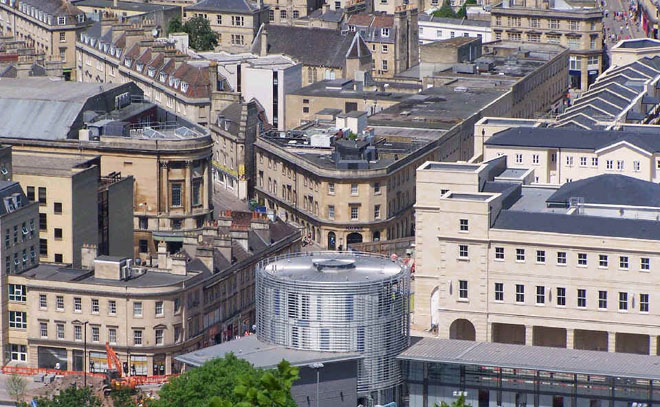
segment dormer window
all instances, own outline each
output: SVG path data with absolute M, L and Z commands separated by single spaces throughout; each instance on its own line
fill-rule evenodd
M 175 79 L 174 82 L 174 88 L 177 89 L 180 83 L 180 79 Z
M 187 82 L 181 82 L 181 90 L 183 93 L 187 92 L 189 85 Z
M 110 53 L 113 57 L 115 55 L 116 49 L 114 46 L 110 46 Z
M 65 25 L 66 23 L 66 18 L 65 16 L 61 16 L 59 17 L 58 18 L 58 25 Z
M 85 14 L 79 14 L 77 17 L 77 19 L 79 23 L 83 23 L 85 20 Z
M 136 65 L 136 69 L 138 72 L 142 72 L 144 67 L 144 64 L 139 63 L 137 64 Z
M 103 49 L 103 44 L 100 40 L 98 43 L 98 49 L 101 50 Z
M 116 57 L 119 58 L 120 58 L 122 53 L 122 49 L 121 48 L 117 48 L 116 51 Z
M 103 52 L 106 53 L 107 53 L 109 48 L 108 44 L 104 44 L 103 48 Z
M 5 198 L 5 205 L 7 212 L 12 212 L 16 209 L 14 203 L 13 199 L 9 198 Z
M 48 16 L 47 19 L 47 23 L 50 25 L 52 25 L 52 16 Z
M 168 83 L 170 87 L 174 85 L 174 82 L 175 78 L 170 76 Z
M 149 69 L 148 67 L 148 76 L 153 78 L 155 76 L 155 72 L 156 72 L 155 68 L 150 67 Z
M 124 62 L 124 64 L 125 66 L 130 68 L 131 64 L 132 64 L 132 60 L 130 58 L 126 58 Z
M 96 44 L 96 38 L 91 38 L 90 40 L 90 44 L 93 48 Z
M 382 28 L 381 31 L 381 36 L 385 37 L 389 37 L 390 35 L 390 29 L 388 28 Z
M 165 73 L 160 73 L 159 77 L 159 81 L 162 83 L 166 83 L 165 82 L 167 78 L 167 74 Z

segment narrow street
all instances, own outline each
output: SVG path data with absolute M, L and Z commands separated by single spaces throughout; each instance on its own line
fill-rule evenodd
M 642 29 L 639 19 L 634 19 L 636 13 L 631 4 L 636 4 L 628 0 L 604 0 L 604 5 L 603 9 L 605 13 L 603 23 L 607 46 L 608 50 L 620 40 L 625 39 L 638 38 L 646 36 Z

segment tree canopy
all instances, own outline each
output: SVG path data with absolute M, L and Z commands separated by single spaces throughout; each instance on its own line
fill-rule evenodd
M 159 399 L 154 402 L 155 407 L 227 407 L 240 406 L 259 407 L 263 406 L 274 407 L 292 407 L 296 406 L 290 394 L 291 385 L 298 377 L 298 369 L 283 361 L 279 364 L 277 369 L 270 370 L 256 369 L 249 363 L 236 357 L 232 354 L 228 354 L 225 358 L 214 359 L 197 368 L 191 370 L 165 384 L 159 393 Z
M 75 385 L 62 389 L 58 394 L 52 396 L 52 398 L 40 397 L 35 399 L 37 403 L 38 407 L 102 407 L 102 402 L 92 391 L 89 387 L 78 387 Z M 29 404 L 23 402 L 22 406 L 28 406 Z
M 465 0 L 465 1 L 461 7 L 456 14 L 457 19 L 458 18 L 467 18 L 467 6 L 471 5 L 475 5 L 477 4 L 476 0 Z
M 212 30 L 209 21 L 205 18 L 201 16 L 196 16 L 187 21 L 184 25 L 178 17 L 177 17 L 170 20 L 167 28 L 167 33 L 186 32 L 189 37 L 189 46 L 198 51 L 206 51 L 213 50 L 218 43 L 219 34 Z
M 450 4 L 449 0 L 444 0 L 442 7 L 431 14 L 435 17 L 454 18 L 456 18 L 456 14 Z
M 438 403 L 435 403 L 435 407 L 471 407 L 471 405 L 467 403 L 466 404 L 465 396 L 461 394 L 458 398 L 454 401 L 450 405 L 443 401 L 439 406 Z

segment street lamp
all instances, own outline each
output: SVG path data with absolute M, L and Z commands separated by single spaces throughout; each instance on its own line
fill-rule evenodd
M 84 333 L 84 339 L 83 337 L 84 343 L 83 363 L 84 383 L 84 387 L 87 387 L 87 331 L 86 327 L 89 322 L 87 321 L 81 322 L 83 321 L 76 320 L 72 322 L 77 325 L 83 325 Z
M 319 393 L 320 373 L 320 369 L 324 367 L 324 363 L 316 362 L 311 364 L 307 367 L 309 367 L 316 370 L 317 381 L 316 386 L 316 407 L 319 407 Z

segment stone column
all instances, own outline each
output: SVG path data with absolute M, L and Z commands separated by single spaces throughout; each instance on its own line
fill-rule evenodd
M 184 204 L 184 210 L 186 214 L 190 214 L 192 209 L 192 164 L 192 160 L 187 160 L 185 163 L 185 178 L 183 194 Z
M 210 178 L 209 166 L 211 165 L 211 158 L 210 156 L 204 164 L 203 171 L 203 181 L 202 202 L 204 210 L 209 210 L 212 195 L 210 189 L 211 185 Z
M 525 325 L 525 345 L 533 345 L 533 326 Z
M 608 332 L 608 352 L 615 352 L 616 350 L 616 332 Z
M 566 331 L 566 348 L 569 349 L 574 349 L 574 329 L 567 328 Z
M 159 208 L 159 212 L 169 212 L 169 183 L 168 166 L 168 162 L 164 161 L 160 161 L 161 183 L 160 193 Z

